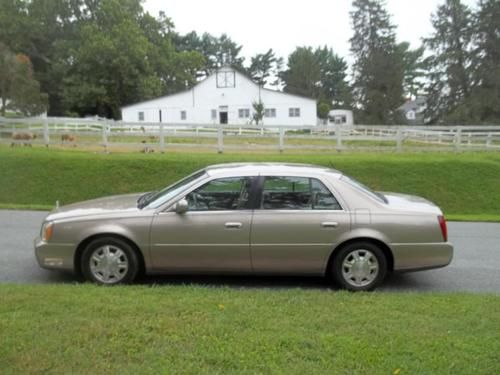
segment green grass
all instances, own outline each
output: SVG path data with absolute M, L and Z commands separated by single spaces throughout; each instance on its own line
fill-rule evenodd
M 89 285 L 17 286 L 0 284 L 0 360 L 3 374 L 34 373 L 212 373 L 371 374 L 473 374 L 494 374 L 500 371 L 499 353 L 500 349 L 500 297 L 492 295 L 448 294 L 392 294 L 386 293 L 356 294 L 323 290 L 302 290 L 297 288 L 277 290 L 195 286 L 129 287 L 98 287 Z
M 229 153 L 224 154 L 189 152 L 158 154 L 123 153 L 109 154 L 22 147 L 0 147 L 0 207 L 15 208 L 23 207 L 46 208 L 54 205 L 57 199 L 62 204 L 113 194 L 157 190 L 190 173 L 209 164 L 239 161 L 268 161 L 312 163 L 336 168 L 358 179 L 376 190 L 400 192 L 424 196 L 438 204 L 449 218 L 460 220 L 500 221 L 500 153 L 375 153 L 269 154 Z

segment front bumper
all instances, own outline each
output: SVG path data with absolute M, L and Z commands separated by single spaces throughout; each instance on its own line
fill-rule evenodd
M 446 243 L 425 243 L 403 244 L 391 244 L 390 246 L 393 252 L 394 260 L 394 271 L 414 271 L 421 270 L 444 267 L 449 265 L 453 257 L 453 245 L 448 242 Z
M 74 244 L 53 243 L 48 243 L 44 241 L 39 237 L 34 240 L 35 254 L 37 260 L 40 267 L 47 269 L 67 270 L 72 271 L 74 270 L 74 258 L 76 247 Z

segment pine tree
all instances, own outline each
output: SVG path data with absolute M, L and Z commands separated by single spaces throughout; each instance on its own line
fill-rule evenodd
M 475 87 L 472 90 L 470 104 L 474 113 L 474 118 L 477 123 L 486 124 L 500 124 L 500 9 L 500 0 L 480 0 L 478 10 L 474 17 L 474 46 L 473 65 L 475 68 L 473 75 Z
M 427 87 L 427 108 L 425 113 L 426 121 L 431 123 L 462 124 L 473 122 L 471 107 L 468 103 L 472 89 L 471 62 L 472 34 L 472 14 L 469 8 L 460 2 L 462 0 L 446 0 L 444 4 L 439 6 L 436 13 L 432 15 L 431 21 L 435 31 L 430 37 L 424 40 L 424 44 L 433 54 L 426 59 L 428 70 L 429 83 Z
M 385 8 L 385 2 L 381 0 L 354 0 L 351 15 L 354 31 L 354 35 L 351 39 L 351 51 L 355 58 L 353 69 L 353 94 L 359 110 L 357 122 L 369 124 L 385 124 L 396 123 L 398 119 L 397 109 L 403 102 L 403 62 L 396 43 L 395 26 L 391 23 L 389 15 Z

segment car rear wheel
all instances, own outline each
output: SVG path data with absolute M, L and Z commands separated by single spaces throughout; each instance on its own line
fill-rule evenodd
M 99 238 L 89 243 L 83 252 L 82 257 L 82 272 L 87 280 L 98 284 L 109 285 L 124 284 L 132 282 L 137 275 L 139 269 L 139 265 L 136 253 L 129 244 L 120 239 L 112 237 L 107 237 L 103 238 Z
M 387 272 L 387 260 L 382 250 L 377 246 L 369 242 L 356 242 L 347 245 L 339 250 L 334 258 L 332 270 L 334 279 L 342 288 L 353 291 L 368 291 L 372 290 L 383 281 Z

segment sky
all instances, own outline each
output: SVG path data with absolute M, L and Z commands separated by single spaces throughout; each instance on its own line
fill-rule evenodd
M 198 33 L 208 32 L 216 36 L 225 33 L 239 44 L 243 45 L 242 55 L 246 57 L 248 64 L 250 56 L 265 52 L 270 48 L 286 59 L 296 46 L 328 46 L 348 61 L 352 61 L 349 50 L 349 39 L 353 33 L 350 22 L 351 0 L 253 0 L 249 1 L 227 0 L 146 0 L 143 7 L 155 17 L 162 10 L 174 22 L 176 31 L 183 34 L 194 30 Z M 404 41 L 410 42 L 412 49 L 420 46 L 422 37 L 428 36 L 432 31 L 430 20 L 431 15 L 444 0 L 386 0 L 387 10 L 392 16 L 392 21 L 397 27 L 397 37 L 399 42 Z M 476 0 L 462 0 L 465 4 L 474 7 Z

